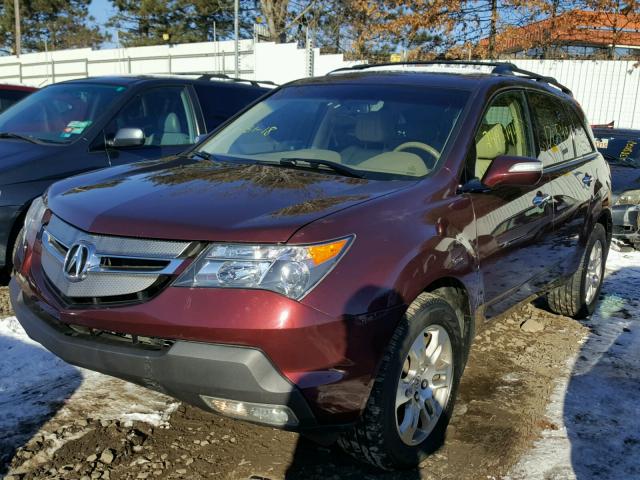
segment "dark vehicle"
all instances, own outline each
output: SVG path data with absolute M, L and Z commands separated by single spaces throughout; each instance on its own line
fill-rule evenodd
M 57 180 L 87 171 L 175 154 L 191 147 L 200 136 L 210 132 L 232 115 L 268 91 L 254 82 L 234 81 L 213 76 L 202 76 L 197 79 L 186 77 L 111 77 L 91 78 L 58 83 L 40 90 L 0 115 L 0 269 L 10 270 L 12 251 L 26 212 L 32 200 L 42 194 L 48 186 Z
M 593 132 L 596 142 L 596 146 L 611 166 L 612 183 L 614 203 L 612 208 L 613 220 L 613 236 L 614 244 L 622 247 L 630 245 L 640 250 L 640 130 L 605 128 L 599 128 L 594 127 Z
M 29 95 L 39 89 L 32 87 L 18 85 L 0 84 L 0 113 L 4 111 L 16 103 Z
M 11 298 L 18 318 L 31 337 L 68 362 L 133 381 L 227 416 L 303 432 L 326 441 L 336 439 L 351 455 L 382 468 L 409 468 L 442 443 L 472 339 L 485 321 L 524 301 L 546 294 L 552 311 L 581 318 L 595 309 L 611 236 L 610 171 L 595 147 L 581 108 L 558 82 L 494 62 L 494 73 L 460 74 L 363 67 L 298 81 L 279 88 L 186 154 L 144 164 L 116 167 L 58 182 L 31 207 L 16 258 L 17 272 L 11 284 Z

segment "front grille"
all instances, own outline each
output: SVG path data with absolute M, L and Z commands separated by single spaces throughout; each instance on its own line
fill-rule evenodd
M 142 301 L 150 297 L 164 287 L 185 259 L 189 251 L 190 242 L 151 240 L 123 237 L 117 237 L 89 234 L 70 225 L 54 215 L 42 233 L 42 268 L 49 283 L 67 304 L 88 305 Z M 71 247 L 80 243 L 86 245 L 90 250 L 86 260 L 87 266 L 83 278 L 73 280 L 64 271 L 65 258 Z
M 106 342 L 106 343 L 128 345 L 142 349 L 159 351 L 168 349 L 176 342 L 172 340 L 122 333 L 71 324 L 61 324 L 67 335 L 88 340 Z

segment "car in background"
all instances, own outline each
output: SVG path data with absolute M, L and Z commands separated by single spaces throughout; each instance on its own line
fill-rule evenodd
M 148 76 L 130 76 L 89 78 L 58 83 L 42 89 L 0 115 L 0 269 L 10 270 L 12 251 L 26 212 L 32 200 L 42 194 L 48 186 L 57 180 L 87 171 L 173 155 L 191 147 L 200 138 L 212 131 L 227 119 L 268 91 L 262 83 L 236 80 L 214 75 L 200 75 L 195 78 L 187 76 L 156 77 Z
M 38 89 L 34 87 L 18 85 L 0 84 L 0 113 L 7 109 L 16 103 L 29 95 Z
M 613 217 L 613 245 L 619 247 L 632 246 L 640 250 L 640 130 L 626 129 L 616 129 L 610 124 L 606 126 L 593 126 L 593 132 L 597 147 L 608 162 L 611 168 L 612 180 L 612 187 L 614 196 Z

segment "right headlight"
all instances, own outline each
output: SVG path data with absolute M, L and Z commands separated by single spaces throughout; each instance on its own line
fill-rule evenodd
M 179 277 L 173 285 L 184 287 L 206 287 L 260 289 L 275 291 L 293 299 L 300 299 L 318 283 L 333 268 L 348 249 L 353 240 L 353 236 L 327 242 L 309 245 L 291 245 L 211 244 Z
M 640 205 L 640 189 L 636 190 L 629 190 L 624 192 L 620 195 L 615 203 L 617 205 Z

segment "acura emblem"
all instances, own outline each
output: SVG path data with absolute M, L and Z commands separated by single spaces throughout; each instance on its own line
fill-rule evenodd
M 72 282 L 78 282 L 84 280 L 86 277 L 89 269 L 91 258 L 94 252 L 94 248 L 93 245 L 83 242 L 77 242 L 70 247 L 65 257 L 63 268 L 64 274 L 67 279 Z

